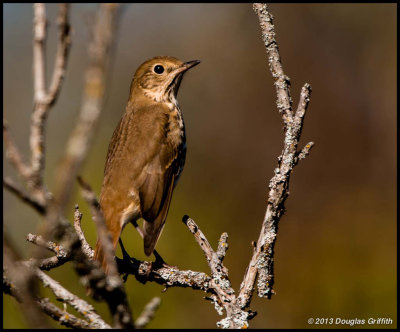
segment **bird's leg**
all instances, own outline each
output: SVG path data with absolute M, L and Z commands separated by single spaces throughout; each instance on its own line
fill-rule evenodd
M 132 261 L 132 259 L 125 249 L 121 238 L 119 238 L 119 242 L 123 256 L 123 260 L 126 261 L 132 262 L 130 261 Z
M 156 266 L 161 266 L 168 265 L 163 259 L 160 255 L 155 249 L 153 252 L 153 253 L 156 259 L 156 260 L 153 264 Z M 138 224 L 137 224 L 136 220 L 132 221 L 131 222 L 138 232 L 142 239 L 144 238 L 144 235 L 142 230 Z
M 130 256 L 125 249 L 121 238 L 119 238 L 119 242 L 121 249 L 123 257 L 122 261 L 123 263 L 124 264 L 129 266 L 129 265 L 133 263 L 133 259 Z M 126 283 L 129 274 L 127 273 L 126 272 L 123 276 L 124 283 L 125 281 Z M 118 259 L 117 256 L 116 259 Z

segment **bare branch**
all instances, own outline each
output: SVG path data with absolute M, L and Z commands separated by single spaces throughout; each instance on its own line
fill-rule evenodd
M 68 257 L 68 253 L 64 247 L 63 249 L 63 246 L 57 244 L 51 241 L 45 240 L 44 240 L 42 236 L 29 233 L 27 236 L 26 240 L 39 246 L 43 248 L 47 249 L 51 251 L 62 258 L 66 258 Z
M 296 159 L 295 160 L 295 164 L 296 164 L 301 160 L 305 159 L 308 155 L 310 151 L 314 145 L 314 142 L 308 142 L 304 147 L 297 155 Z
M 43 3 L 35 3 L 33 7 L 34 7 L 34 13 L 33 30 L 34 36 L 33 51 L 34 65 L 33 63 L 34 85 L 34 96 L 35 102 L 43 101 L 46 95 L 45 88 L 45 53 L 46 31 L 47 26 L 45 4 Z
M 91 145 L 97 123 L 104 103 L 106 80 L 106 76 L 112 48 L 114 43 L 117 24 L 118 10 L 119 4 L 100 4 L 92 32 L 92 39 L 89 43 L 88 47 L 89 53 L 89 64 L 85 73 L 84 94 L 80 112 L 76 125 L 69 138 L 63 160 L 57 172 L 57 185 L 54 191 L 55 203 L 50 212 L 48 220 L 51 225 L 63 212 L 69 200 L 72 191 L 73 181 L 84 160 Z
M 138 329 L 142 329 L 146 327 L 150 321 L 154 318 L 155 314 L 161 303 L 161 299 L 159 297 L 155 297 L 148 303 L 147 303 L 142 312 L 139 316 L 135 321 L 135 328 Z
M 73 315 L 65 311 L 63 311 L 55 305 L 47 298 L 37 298 L 35 301 L 38 306 L 42 311 L 61 324 L 67 327 L 75 328 L 79 329 L 90 328 L 91 326 L 89 323 L 81 319 L 77 318 Z M 21 292 L 6 276 L 3 270 L 3 292 L 10 295 L 15 297 L 20 304 L 23 300 Z
M 29 187 L 38 191 L 42 189 L 42 179 L 44 168 L 45 156 L 45 127 L 44 123 L 46 119 L 49 108 L 46 102 L 45 77 L 45 58 L 46 28 L 47 24 L 46 17 L 45 4 L 37 2 L 34 6 L 34 25 L 33 62 L 34 84 L 34 107 L 31 120 L 30 146 L 31 150 L 31 177 L 28 183 Z
M 80 319 L 69 313 L 60 309 L 47 298 L 42 298 L 37 300 L 37 302 L 42 310 L 52 318 L 57 321 L 62 325 L 68 327 L 78 329 L 87 329 L 91 328 L 92 329 L 97 327 L 96 324 L 90 323 L 82 319 Z
M 274 17 L 268 12 L 267 4 L 256 3 L 253 4 L 253 8 L 259 18 L 259 22 L 261 27 L 264 44 L 267 50 L 269 67 L 275 82 L 277 98 L 277 106 L 280 113 L 287 118 L 290 119 L 292 115 L 292 100 L 290 96 L 290 79 L 284 73 L 279 52 L 278 45 L 275 39 L 275 29 L 272 21 Z
M 214 252 L 205 236 L 193 220 L 187 216 L 183 216 L 183 221 L 195 237 L 196 241 L 198 242 L 206 257 L 207 261 L 212 273 L 212 277 L 210 286 L 217 297 L 213 296 L 211 298 L 215 305 L 218 313 L 221 313 L 221 306 L 226 310 L 227 317 L 217 323 L 217 326 L 224 328 L 248 328 L 249 312 L 242 311 L 242 308 L 236 304 L 236 297 L 228 276 L 228 271 L 222 263 L 222 261 L 218 255 Z M 222 239 L 223 241 L 225 237 L 223 233 Z
M 57 20 L 58 28 L 59 32 L 58 35 L 58 39 L 57 50 L 54 67 L 52 79 L 47 96 L 47 102 L 51 105 L 53 104 L 60 90 L 63 79 L 65 75 L 67 60 L 71 42 L 69 19 L 68 15 L 69 13 L 69 3 L 63 3 L 59 5 L 59 12 Z
M 40 328 L 48 328 L 48 325 L 43 314 L 38 307 L 35 301 L 37 290 L 37 284 L 32 271 L 22 264 L 18 262 L 19 258 L 20 258 L 6 234 L 3 234 L 3 284 L 9 285 L 5 290 L 10 294 L 15 294 L 20 304 L 22 310 L 21 311 L 28 321 L 33 327 Z
M 74 220 L 74 227 L 80 241 L 82 250 L 87 256 L 90 259 L 92 259 L 94 255 L 94 252 L 88 243 L 81 228 L 82 213 L 80 213 L 78 204 L 75 205 Z
M 218 248 L 216 253 L 219 260 L 222 262 L 225 256 L 228 249 L 228 235 L 225 231 L 221 236 L 218 243 Z
M 35 244 L 41 247 L 49 250 L 56 254 L 55 256 L 48 258 L 41 259 L 37 259 L 31 258 L 29 261 L 31 265 L 33 264 L 42 270 L 50 270 L 54 268 L 62 265 L 70 260 L 70 252 L 63 247 L 62 245 L 58 245 L 54 242 L 45 240 L 40 236 L 29 233 L 26 239 L 27 241 Z
M 8 126 L 7 122 L 3 118 L 3 137 L 5 145 L 6 158 L 15 168 L 17 170 L 18 174 L 23 180 L 27 181 L 30 175 L 30 170 L 28 166 L 26 166 L 20 153 L 18 149 L 8 132 Z
M 24 202 L 31 206 L 32 207 L 38 212 L 43 215 L 45 213 L 46 209 L 45 204 L 44 206 L 42 202 L 40 202 L 34 197 L 21 188 L 19 188 L 15 182 L 10 178 L 9 177 L 5 177 L 4 179 L 3 177 L 3 186 L 8 190 L 15 195 Z
M 95 311 L 93 307 L 85 301 L 73 294 L 63 287 L 56 281 L 40 270 L 38 269 L 34 269 L 35 275 L 43 282 L 44 286 L 50 288 L 56 296 L 58 300 L 66 303 L 70 305 L 87 319 L 91 322 L 94 328 L 111 328 Z
M 309 84 L 305 84 L 302 90 L 298 110 L 293 114 L 289 87 L 290 85 L 288 77 L 284 74 L 276 41 L 272 17 L 265 4 L 254 4 L 253 8 L 258 16 L 267 53 L 271 73 L 275 80 L 277 99 L 277 106 L 285 124 L 285 131 L 284 148 L 280 157 L 278 166 L 275 170 L 275 174 L 269 185 L 268 203 L 259 238 L 252 257 L 241 285 L 238 300 L 242 308 L 249 306 L 257 276 L 258 296 L 270 298 L 273 293 L 273 257 L 278 223 L 285 210 L 284 203 L 288 195 L 288 191 L 290 175 L 297 162 L 308 154 L 312 144 L 307 145 L 299 154 L 297 148 L 301 133 L 305 111 L 308 105 L 311 88 Z
M 57 51 L 51 86 L 49 92 L 46 92 L 45 69 L 46 24 L 47 26 L 45 7 L 44 3 L 38 3 L 34 5 L 34 24 L 33 28 L 34 32 L 33 57 L 34 87 L 34 107 L 31 120 L 30 146 L 31 150 L 31 172 L 28 184 L 29 188 L 33 189 L 37 195 L 42 195 L 42 199 L 46 200 L 46 190 L 43 186 L 43 176 L 45 165 L 45 124 L 50 108 L 55 102 L 64 76 L 70 43 L 70 29 L 68 21 L 68 14 L 69 6 L 66 4 L 60 4 L 60 12 L 58 17 L 59 33 Z

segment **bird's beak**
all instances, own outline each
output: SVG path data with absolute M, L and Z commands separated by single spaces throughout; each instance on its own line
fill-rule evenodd
M 177 69 L 178 74 L 179 73 L 184 72 L 193 67 L 199 64 L 202 61 L 196 60 L 192 60 L 194 61 L 190 61 L 183 63 L 183 65 Z

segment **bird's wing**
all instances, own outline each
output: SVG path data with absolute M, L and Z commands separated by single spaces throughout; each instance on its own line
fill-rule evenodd
M 148 144 L 153 147 L 156 152 L 152 153 L 148 161 L 144 166 L 141 175 L 137 178 L 138 184 L 142 215 L 144 220 L 144 246 L 145 254 L 150 255 L 153 251 L 165 222 L 172 196 L 177 169 L 178 147 L 167 139 L 168 129 L 168 117 L 164 118 L 165 122 L 160 119 L 157 113 L 158 123 L 154 129 L 157 131 L 162 131 L 163 135 L 156 134 L 149 139 Z
M 165 196 L 160 205 L 160 209 L 157 216 L 154 220 L 145 219 L 143 224 L 144 240 L 144 251 L 147 256 L 151 255 L 155 247 L 160 236 L 165 223 L 169 208 L 172 196 L 174 185 L 174 175 L 172 175 L 172 178 L 169 182 L 168 188 L 165 189 Z

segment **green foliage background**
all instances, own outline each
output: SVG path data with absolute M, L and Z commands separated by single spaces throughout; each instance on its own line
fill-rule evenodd
M 313 93 L 303 132 L 303 145 L 312 139 L 316 144 L 309 157 L 296 168 L 291 180 L 287 211 L 280 224 L 275 253 L 275 296 L 270 300 L 253 299 L 252 307 L 259 315 L 250 323 L 253 328 L 313 328 L 306 322 L 309 317 L 359 319 L 386 317 L 393 319 L 392 329 L 397 326 L 396 307 L 396 85 L 396 4 L 271 4 L 270 9 L 275 18 L 276 33 L 285 71 L 292 81 L 292 96 L 296 105 L 301 87 L 306 81 L 312 85 Z M 256 240 L 264 213 L 269 181 L 282 148 L 282 123 L 275 105 L 276 98 L 257 19 L 250 4 L 132 4 L 123 6 L 114 59 L 108 83 L 108 97 L 93 146 L 81 174 L 99 194 L 108 142 L 127 102 L 130 82 L 136 68 L 145 60 L 156 55 L 173 55 L 185 61 L 199 59 L 203 62 L 186 76 L 180 90 L 179 98 L 187 129 L 188 151 L 185 169 L 174 194 L 166 226 L 157 247 L 167 262 L 185 269 L 209 271 L 202 252 L 180 219 L 187 213 L 197 222 L 214 247 L 223 230 L 229 233 L 229 248 L 226 261 L 235 290 L 239 287 L 251 254 L 251 241 Z M 3 113 L 20 148 L 27 156 L 29 124 L 32 101 L 32 6 L 28 4 L 3 4 Z M 67 137 L 73 127 L 79 110 L 87 50 L 88 32 L 84 23 L 97 6 L 93 4 L 71 4 L 73 41 L 65 84 L 48 121 L 46 180 L 50 190 L 56 178 L 53 171 L 63 153 Z M 202 299 L 205 294 L 187 289 L 172 288 L 162 293 L 162 287 L 154 284 L 141 285 L 130 276 L 126 285 L 135 316 L 154 295 L 162 296 L 162 304 L 155 319 L 149 324 L 150 328 L 214 328 L 219 317 L 210 303 Z M 24 239 L 28 232 L 35 232 L 40 219 L 34 212 L 4 190 L 3 207 L 4 226 L 25 258 L 32 248 Z M 15 300 L 3 294 L 3 328 L 27 328 Z M 48 273 L 77 295 L 85 297 L 85 291 L 70 265 L 66 265 Z M 72 221 L 73 205 L 78 202 L 84 215 L 83 225 L 88 241 L 94 246 L 95 230 L 85 204 L 77 190 L 68 216 Z M 123 240 L 129 252 L 137 258 L 144 258 L 141 239 L 129 225 L 123 233 Z M 55 21 L 57 6 L 47 5 L 50 21 L 47 71 L 51 73 L 56 37 Z M 3 159 L 4 174 L 14 176 L 14 172 Z M 100 313 L 108 312 L 105 305 L 95 303 Z

